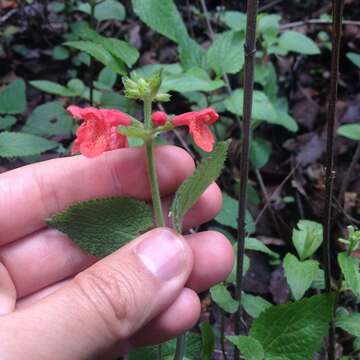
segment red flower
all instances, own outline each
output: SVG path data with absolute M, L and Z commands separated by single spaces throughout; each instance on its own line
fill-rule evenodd
M 152 121 L 155 127 L 160 126 L 165 124 L 167 120 L 167 114 L 165 112 L 159 111 L 155 111 L 157 112 L 152 113 Z
M 132 121 L 130 116 L 117 110 L 111 109 L 97 109 L 93 107 L 82 108 L 75 106 L 70 106 L 66 109 L 71 113 L 73 117 L 84 121 L 77 130 L 76 134 L 76 138 L 71 151 L 73 155 L 78 152 L 87 157 L 95 157 L 106 151 L 113 150 L 119 148 L 128 147 L 127 138 L 117 132 L 117 126 L 122 125 L 126 126 L 130 125 Z
M 213 149 L 215 139 L 208 125 L 212 124 L 218 120 L 219 116 L 213 108 L 207 108 L 200 111 L 186 113 L 179 115 L 173 117 L 172 122 L 174 126 L 188 126 L 190 134 L 192 135 L 197 146 L 199 146 L 203 150 L 210 153 Z

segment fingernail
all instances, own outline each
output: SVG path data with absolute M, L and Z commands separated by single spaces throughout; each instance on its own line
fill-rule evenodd
M 135 251 L 138 256 L 147 269 L 157 277 L 163 281 L 167 281 L 175 277 L 180 274 L 184 267 L 186 254 L 184 244 L 177 234 L 169 229 L 157 229 L 150 232 L 146 238 L 135 248 Z

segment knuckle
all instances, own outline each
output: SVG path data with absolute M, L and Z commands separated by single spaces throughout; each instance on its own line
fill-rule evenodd
M 80 290 L 85 301 L 100 319 L 104 325 L 106 330 L 116 339 L 114 340 L 125 338 L 129 336 L 132 328 L 137 321 L 137 315 L 140 311 L 136 295 L 139 281 L 134 272 L 129 271 L 126 267 L 126 272 L 121 269 L 117 269 L 107 265 L 102 264 L 92 269 L 81 273 L 75 278 L 75 282 Z

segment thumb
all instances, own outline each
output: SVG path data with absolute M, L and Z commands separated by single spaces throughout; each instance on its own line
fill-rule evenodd
M 28 308 L 11 314 L 2 323 L 2 342 L 7 352 L 13 354 L 13 348 L 16 352 L 16 358 L 30 354 L 32 359 L 83 359 L 96 358 L 109 348 L 128 338 L 144 325 L 168 307 L 176 298 L 183 288 L 191 271 L 193 259 L 191 251 L 183 237 L 166 228 L 157 228 L 141 236 L 114 253 L 98 262 L 78 275 L 64 287 Z M 25 334 L 21 336 L 21 350 L 16 343 L 18 329 L 26 329 Z M 5 350 L 2 345 L 0 350 Z

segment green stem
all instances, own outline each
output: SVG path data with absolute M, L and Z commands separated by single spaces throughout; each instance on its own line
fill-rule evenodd
M 181 360 L 184 358 L 185 346 L 186 335 L 185 333 L 177 337 L 176 344 L 176 350 L 174 358 L 174 360 Z

